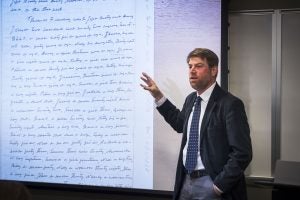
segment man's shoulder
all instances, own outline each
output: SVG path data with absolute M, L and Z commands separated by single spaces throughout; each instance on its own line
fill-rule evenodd
M 225 90 L 220 87 L 221 86 L 216 85 L 215 92 L 213 92 L 213 95 L 212 93 L 214 100 L 215 98 L 215 101 L 224 104 L 222 103 L 228 104 L 235 103 L 233 102 L 243 103 L 241 99 L 237 96 L 228 91 Z
M 189 94 L 187 96 L 185 100 L 185 104 L 188 104 L 193 103 L 197 96 L 197 92 L 195 91 L 193 92 L 192 92 Z
M 193 92 L 191 92 L 191 93 L 187 95 L 186 99 L 192 99 L 196 97 L 197 96 L 197 92 L 195 91 Z

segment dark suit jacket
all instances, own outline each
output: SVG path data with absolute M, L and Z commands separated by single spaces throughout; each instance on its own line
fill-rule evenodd
M 249 127 L 246 114 L 244 109 L 244 105 L 242 101 L 228 92 L 225 91 L 216 84 L 208 103 L 202 122 L 200 133 L 200 153 L 205 169 L 209 174 L 215 185 L 225 193 L 221 194 L 223 199 L 240 200 L 246 200 L 247 198 L 245 178 L 244 171 L 252 159 L 252 150 Z M 183 134 L 177 168 L 173 199 L 178 199 L 185 175 L 182 157 L 182 152 L 187 140 L 187 129 L 188 119 L 197 95 L 195 91 L 186 97 L 186 99 L 181 111 L 178 109 L 168 100 L 157 108 L 160 113 L 169 124 L 179 133 Z

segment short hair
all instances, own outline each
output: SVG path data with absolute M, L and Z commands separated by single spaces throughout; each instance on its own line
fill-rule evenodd
M 210 68 L 211 67 L 218 66 L 219 61 L 218 57 L 214 52 L 209 49 L 205 48 L 196 48 L 188 54 L 187 59 L 187 63 L 189 63 L 190 58 L 195 57 L 201 58 L 202 59 L 206 59 L 207 62 Z

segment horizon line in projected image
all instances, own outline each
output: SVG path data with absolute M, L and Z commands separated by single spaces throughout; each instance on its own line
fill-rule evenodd
M 103 0 L 59 1 L 26 1 L 2 0 L 1 5 L 1 91 L 0 180 L 13 180 L 25 182 L 104 187 L 167 191 L 172 191 L 181 136 L 175 133 L 156 112 L 152 97 L 140 87 L 140 75 L 144 71 L 155 79 L 169 99 L 175 102 L 178 107 L 182 106 L 185 96 L 192 91 L 188 83 L 186 57 L 187 53 L 197 47 L 211 48 L 221 59 L 221 1 L 200 0 L 196 1 L 122 0 L 107 1 Z M 187 76 L 177 76 L 183 74 Z

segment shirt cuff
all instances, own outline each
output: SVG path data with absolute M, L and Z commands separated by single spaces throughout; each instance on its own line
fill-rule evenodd
M 155 101 L 156 106 L 159 107 L 168 99 L 164 96 L 162 98 L 157 101 Z
M 223 191 L 219 189 L 216 185 L 213 184 L 214 189 L 220 194 L 224 193 L 223 192 Z

